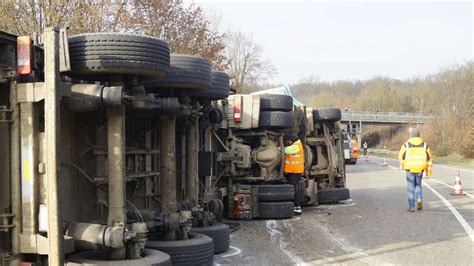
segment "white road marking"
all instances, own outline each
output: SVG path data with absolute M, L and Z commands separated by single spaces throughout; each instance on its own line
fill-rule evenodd
M 225 258 L 237 255 L 241 253 L 241 249 L 238 248 L 233 246 L 229 246 L 229 249 L 234 249 L 235 251 L 233 253 L 229 254 L 221 255 L 221 257 Z
M 298 256 L 289 250 L 286 249 L 286 248 L 288 244 L 286 243 L 282 233 L 277 229 L 277 221 L 275 220 L 267 220 L 266 223 L 267 231 L 270 235 L 271 236 L 271 240 L 275 241 L 279 241 L 278 242 L 280 248 L 285 254 L 293 263 L 300 264 L 304 263 L 303 259 Z
M 435 190 L 428 184 L 425 182 L 423 182 L 425 185 L 427 187 L 436 195 L 440 198 L 443 203 L 445 204 L 455 217 L 464 229 L 473 243 L 474 243 L 474 231 L 459 212 L 455 209 L 451 203 L 439 193 Z M 431 178 L 431 180 L 432 180 L 441 184 L 443 184 L 449 187 L 451 187 L 451 186 L 435 179 Z M 388 167 L 395 170 L 399 170 L 399 168 L 388 165 Z M 469 194 L 469 195 L 472 199 L 472 195 Z
M 353 246 L 342 236 L 337 233 L 338 232 L 331 231 L 328 227 L 323 224 L 319 223 L 315 223 L 314 226 L 318 228 L 324 236 L 324 238 L 331 240 L 344 251 L 348 253 L 342 256 L 346 259 L 356 260 L 357 262 L 361 262 L 368 265 L 379 265 L 380 263 L 375 259 L 371 257 L 361 249 Z M 333 263 L 337 264 L 337 260 L 341 257 L 327 257 L 322 259 L 308 262 L 308 264 L 312 265 Z
M 441 200 L 452 213 L 464 229 L 471 240 L 474 244 L 474 232 L 473 230 L 463 217 L 453 206 L 450 202 L 428 184 L 425 181 L 425 186 L 429 188 L 434 194 L 438 196 Z
M 452 189 L 454 189 L 454 186 L 450 185 L 436 179 L 432 178 L 429 178 L 431 179 L 427 179 L 435 182 L 436 182 Z M 471 198 L 474 198 L 474 196 L 472 194 L 465 192 L 464 193 L 465 195 Z

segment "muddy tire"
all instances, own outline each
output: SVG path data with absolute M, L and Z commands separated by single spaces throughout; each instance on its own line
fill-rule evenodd
M 293 185 L 285 184 L 276 184 L 274 185 L 259 185 L 258 188 L 258 196 L 259 202 L 268 202 L 289 201 L 293 201 L 295 196 L 294 193 L 294 189 Z
M 341 110 L 337 108 L 320 108 L 322 109 L 317 109 L 313 110 L 313 117 L 314 123 L 325 122 L 335 122 L 340 121 L 342 117 Z
M 259 205 L 259 218 L 264 219 L 273 219 L 290 218 L 294 216 L 294 203 L 292 202 L 260 202 Z
M 294 123 L 294 119 L 293 114 L 292 112 L 272 111 L 262 111 L 260 112 L 259 121 L 259 127 L 264 128 L 292 128 Z
M 264 94 L 260 95 L 260 110 L 263 111 L 292 111 L 293 109 L 293 99 L 292 97 L 287 95 L 269 94 Z
M 144 85 L 146 89 L 152 91 L 158 89 L 185 89 L 190 91 L 197 90 L 207 90 L 211 84 L 211 63 L 205 58 L 197 56 L 176 54 L 171 54 L 171 59 L 169 71 L 169 75 L 163 79 L 146 81 Z
M 67 257 L 65 265 L 68 266 L 77 266 L 81 265 L 94 266 L 109 266 L 120 265 L 127 266 L 125 265 L 138 266 L 166 266 L 171 265 L 171 260 L 169 255 L 163 252 L 156 250 L 146 249 L 142 250 L 145 256 L 143 258 L 134 260 L 110 260 L 111 250 L 109 249 L 102 249 L 98 250 L 92 250 L 73 254 Z
M 213 239 L 214 247 L 214 254 L 217 254 L 225 252 L 229 249 L 230 243 L 230 229 L 228 225 L 221 223 L 216 223 L 215 225 L 204 227 L 192 227 L 191 232 L 205 235 Z
M 217 108 L 213 108 L 209 113 L 209 122 L 213 124 L 218 124 L 222 122 L 224 118 L 224 114 L 222 110 Z
M 170 255 L 171 259 L 172 265 L 213 265 L 214 247 L 212 238 L 202 234 L 194 233 L 189 233 L 189 240 L 158 241 L 156 240 L 149 240 L 146 245 L 146 248 L 150 249 L 159 250 Z
M 333 188 L 331 189 L 318 191 L 318 200 L 320 204 L 327 203 L 336 203 L 340 201 L 346 200 L 350 198 L 350 193 L 348 188 Z
M 193 95 L 190 96 L 192 96 L 200 98 L 208 98 L 212 100 L 216 100 L 223 99 L 227 98 L 229 96 L 230 88 L 230 81 L 228 73 L 216 71 L 212 71 L 211 76 L 211 84 L 209 88 L 203 91 L 197 93 Z
M 71 67 L 70 76 L 84 79 L 97 80 L 109 77 L 108 75 L 131 75 L 157 77 L 158 78 L 167 76 L 170 65 L 170 51 L 167 43 L 156 38 L 142 35 L 115 33 L 89 33 L 70 37 L 68 41 Z

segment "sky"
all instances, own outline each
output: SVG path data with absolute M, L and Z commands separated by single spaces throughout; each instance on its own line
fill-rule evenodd
M 218 18 L 219 30 L 224 31 L 240 31 L 250 34 L 255 42 L 263 48 L 264 56 L 270 60 L 278 72 L 270 82 L 274 84 L 291 84 L 310 77 L 315 77 L 322 81 L 349 80 L 362 80 L 377 76 L 389 76 L 396 79 L 405 79 L 430 74 L 457 64 L 461 64 L 474 59 L 474 21 L 474 5 L 472 1 L 456 2 L 452 1 L 438 2 L 362 2 L 358 1 L 342 2 L 303 1 L 207 1 L 193 0 L 194 4 L 201 6 L 210 17 Z

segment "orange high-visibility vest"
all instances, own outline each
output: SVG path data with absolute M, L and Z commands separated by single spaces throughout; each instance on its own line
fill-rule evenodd
M 284 172 L 287 173 L 304 173 L 304 149 L 300 139 L 292 144 L 292 146 L 295 145 L 298 147 L 298 152 L 294 154 L 287 154 L 285 155 L 285 159 Z

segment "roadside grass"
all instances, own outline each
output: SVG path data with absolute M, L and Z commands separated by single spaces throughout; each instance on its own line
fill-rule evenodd
M 438 163 L 445 164 L 453 166 L 458 166 L 470 169 L 474 169 L 474 159 L 468 158 L 465 157 L 459 154 L 449 154 L 451 155 L 443 156 L 434 156 L 434 163 Z

